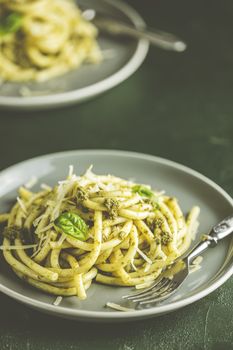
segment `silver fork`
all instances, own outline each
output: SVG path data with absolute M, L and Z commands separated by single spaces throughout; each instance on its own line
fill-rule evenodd
M 82 13 L 83 18 L 94 23 L 99 29 L 110 34 L 115 35 L 120 35 L 132 37 L 137 38 L 143 38 L 147 40 L 152 44 L 163 49 L 168 50 L 172 50 L 178 52 L 182 52 L 186 49 L 186 45 L 183 41 L 173 34 L 161 31 L 156 29 L 140 28 L 136 28 L 132 25 L 131 25 L 109 15 L 102 12 L 91 9 L 85 9 Z
M 196 257 L 203 253 L 207 248 L 211 247 L 215 247 L 220 240 L 230 235 L 233 231 L 233 214 L 223 220 L 212 228 L 208 235 L 204 236 L 204 237 L 187 255 L 182 258 L 178 258 L 169 268 L 175 265 L 175 264 L 183 262 L 184 268 L 174 275 L 172 279 L 165 277 L 161 278 L 149 287 L 140 292 L 135 293 L 123 296 L 122 298 L 138 304 L 137 306 L 145 306 L 162 301 L 166 299 L 172 295 L 177 291 L 189 274 L 190 270 L 190 266 Z M 168 270 L 166 268 L 165 272 Z

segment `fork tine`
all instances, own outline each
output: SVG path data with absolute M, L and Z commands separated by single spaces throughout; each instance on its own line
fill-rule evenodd
M 163 300 L 168 298 L 170 296 L 177 291 L 177 287 L 176 289 L 177 283 L 172 281 L 170 288 L 169 286 L 165 291 L 160 294 L 158 292 L 158 295 L 153 298 L 152 299 L 148 298 L 144 300 L 139 301 L 139 304 L 142 305 L 156 303 Z
M 152 290 L 144 295 L 140 297 L 135 298 L 131 301 L 135 302 L 138 302 L 150 300 L 150 299 L 160 295 L 164 293 L 169 289 L 172 287 L 173 283 L 169 278 L 168 280 L 167 278 L 166 283 L 164 283 L 160 288 L 156 288 L 156 290 Z
M 169 279 L 165 278 L 163 278 L 163 281 L 162 281 L 149 291 L 145 291 L 145 292 L 138 296 L 138 295 L 135 297 L 130 299 L 133 300 L 143 298 L 147 296 L 153 295 L 157 292 L 161 290 L 162 288 L 166 287 L 167 283 L 171 282 L 170 281 Z
M 122 296 L 123 299 L 127 299 L 130 300 L 138 296 L 141 296 L 150 291 L 154 288 L 159 286 L 159 285 L 164 283 L 164 280 L 167 278 L 163 278 L 159 280 L 154 283 L 149 287 L 143 290 L 143 291 L 132 293 L 131 294 Z

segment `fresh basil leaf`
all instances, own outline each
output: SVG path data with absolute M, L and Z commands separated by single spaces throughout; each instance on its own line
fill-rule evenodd
M 140 185 L 136 185 L 134 186 L 133 186 L 132 190 L 134 193 L 138 193 L 139 195 L 143 197 L 152 198 L 154 195 L 154 193 L 148 188 L 144 186 Z
M 16 12 L 12 12 L 2 20 L 1 19 L 0 28 L 0 35 L 4 35 L 17 32 L 20 28 L 22 24 L 22 15 Z
M 88 236 L 88 227 L 84 220 L 78 215 L 76 213 L 70 212 L 66 212 L 62 214 L 55 220 L 54 224 L 57 228 L 64 233 L 82 241 L 86 240 Z

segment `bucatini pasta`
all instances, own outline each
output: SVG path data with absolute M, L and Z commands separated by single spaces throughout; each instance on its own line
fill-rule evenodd
M 198 223 L 199 207 L 193 207 L 187 217 L 184 216 L 176 198 L 172 198 L 161 192 L 152 190 L 150 186 L 138 184 L 110 175 L 95 175 L 90 167 L 83 176 L 76 176 L 71 165 L 68 177 L 53 188 L 44 185 L 41 191 L 35 193 L 25 187 L 20 187 L 17 201 L 9 213 L 0 215 L 0 221 L 4 224 L 2 249 L 5 260 L 19 277 L 35 287 L 45 292 L 60 296 L 67 296 L 76 295 L 81 299 L 87 298 L 86 291 L 94 281 L 107 285 L 143 287 L 155 280 L 162 273 L 163 269 L 188 249 L 197 229 Z
M 9 81 L 27 81 L 31 80 L 44 81 L 78 67 L 84 62 L 97 63 L 101 61 L 102 55 L 96 40 L 97 34 L 97 30 L 95 26 L 83 18 L 81 12 L 72 0 L 0 0 L 0 78 Z

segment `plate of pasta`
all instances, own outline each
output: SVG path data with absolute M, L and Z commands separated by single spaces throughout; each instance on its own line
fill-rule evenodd
M 232 241 L 228 240 L 222 242 L 216 250 L 207 252 L 202 262 L 193 266 L 193 272 L 181 288 L 173 297 L 148 309 L 135 310 L 131 305 L 123 303 L 122 295 L 148 286 L 163 275 L 164 269 L 190 248 L 201 235 L 208 232 L 212 225 L 231 213 L 233 206 L 233 201 L 222 189 L 199 173 L 176 163 L 156 157 L 136 153 L 119 151 L 84 150 L 65 152 L 39 157 L 17 164 L 0 173 L 0 211 L 1 247 L 0 290 L 15 299 L 39 310 L 64 317 L 85 320 L 100 320 L 119 321 L 150 317 L 172 311 L 198 300 L 214 290 L 227 280 L 233 272 L 232 259 Z
M 135 72 L 142 63 L 148 51 L 148 42 L 144 40 L 121 38 L 106 35 L 103 31 L 99 30 L 94 23 L 83 15 L 85 9 L 93 9 L 97 12 L 107 14 L 131 24 L 135 27 L 144 27 L 145 23 L 139 14 L 132 8 L 120 0 L 78 0 L 19 0 L 15 1 L 1 0 L 0 5 L 0 107 L 29 109 L 54 107 L 82 101 L 104 92 L 122 82 Z

